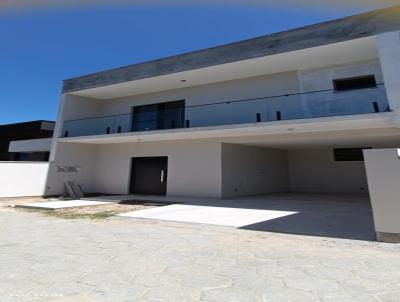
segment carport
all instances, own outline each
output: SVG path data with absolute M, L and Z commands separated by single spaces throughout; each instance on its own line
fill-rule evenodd
M 325 131 L 302 132 L 294 128 L 288 128 L 285 134 L 274 134 L 232 138 L 224 139 L 221 150 L 222 174 L 222 197 L 224 198 L 274 193 L 308 193 L 349 194 L 368 194 L 368 186 L 362 150 L 367 149 L 396 148 L 400 143 L 397 129 L 368 129 Z
M 273 193 L 313 193 L 336 194 L 368 194 L 368 186 L 363 158 L 363 149 L 373 148 L 370 144 L 345 147 L 330 146 L 326 145 L 265 147 L 261 145 L 252 145 L 232 144 L 222 143 L 221 160 L 222 198 L 261 195 Z
M 136 195 L 124 196 L 124 200 L 146 200 L 173 203 L 162 207 L 123 214 L 124 217 L 140 218 L 219 225 L 251 230 L 318 236 L 365 240 L 375 240 L 375 234 L 373 218 L 370 202 L 364 162 L 359 156 L 359 151 L 365 148 L 386 148 L 400 144 L 396 130 L 362 130 L 303 133 L 294 133 L 237 138 L 225 138 L 220 145 L 220 153 L 213 152 L 211 157 L 202 157 L 201 161 L 209 164 L 196 165 L 196 169 L 181 170 L 180 179 L 191 180 L 190 188 L 210 189 L 197 178 L 195 182 L 190 176 L 194 174 L 203 175 L 214 181 L 221 179 L 213 189 L 220 185 L 220 198 L 212 199 L 202 196 L 208 192 L 192 190 L 192 197 L 181 197 L 185 194 L 174 194 L 168 191 L 167 196 L 140 196 Z M 343 153 L 335 154 L 335 149 L 343 149 L 352 151 Z M 222 168 L 209 169 L 212 162 L 212 167 L 218 167 L 217 154 Z M 174 188 L 182 187 L 182 182 L 175 181 Z
M 397 143 L 390 134 L 386 137 L 370 131 L 341 132 L 275 135 L 228 139 L 221 144 L 221 199 L 196 198 L 168 196 L 164 197 L 150 196 L 132 196 L 132 199 L 146 199 L 176 203 L 180 203 L 152 209 L 123 214 L 124 217 L 142 218 L 228 226 L 250 230 L 364 240 L 375 240 L 375 233 L 364 163 L 360 158 L 353 160 L 335 155 L 335 149 L 350 149 L 377 148 Z

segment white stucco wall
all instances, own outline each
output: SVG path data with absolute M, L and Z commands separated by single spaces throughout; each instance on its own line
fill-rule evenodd
M 80 123 L 65 123 L 65 121 L 77 119 L 83 119 L 93 117 L 97 117 L 101 114 L 100 107 L 101 101 L 96 99 L 89 98 L 68 94 L 63 94 L 60 98 L 56 124 L 54 130 L 52 145 L 51 146 L 50 161 L 54 161 L 57 153 L 58 143 L 57 139 L 64 136 L 65 131 L 68 131 L 75 136 L 87 133 L 87 129 L 91 129 L 93 134 L 103 131 L 103 127 L 97 119 L 95 123 L 93 120 L 78 122 Z
M 62 119 L 64 121 L 80 119 L 84 119 L 92 117 L 98 117 L 102 116 L 101 106 L 102 102 L 99 100 L 72 95 L 68 95 L 65 99 L 63 106 L 63 110 Z M 103 118 L 105 119 L 87 120 L 80 120 L 79 123 L 67 122 L 63 125 L 61 135 L 64 135 L 65 131 L 68 131 L 76 136 L 83 134 L 88 130 L 95 134 L 106 134 L 105 128 L 109 126 L 111 127 L 113 122 L 111 118 Z
M 334 161 L 333 147 L 316 147 L 284 150 L 222 143 L 216 140 L 181 140 L 183 141 L 144 142 L 98 145 L 71 143 L 61 143 L 54 164 L 50 171 L 47 195 L 60 194 L 64 191 L 63 184 L 67 181 L 74 181 L 82 186 L 86 193 L 129 194 L 132 157 L 145 157 L 168 156 L 168 165 L 167 194 L 171 196 L 228 197 L 263 194 L 277 192 L 356 193 L 368 193 L 368 188 L 365 171 L 364 162 Z M 70 166 L 79 167 L 79 172 L 57 172 L 57 166 Z
M 289 150 L 289 166 L 290 190 L 293 192 L 340 193 L 364 193 L 368 191 L 367 181 L 365 173 L 364 162 L 348 162 L 342 161 L 334 162 L 333 148 L 317 148 L 313 149 L 301 149 Z
M 116 194 L 125 194 L 129 193 L 129 187 L 131 168 L 131 157 L 139 157 L 168 156 L 167 195 L 174 196 L 202 196 L 219 198 L 221 194 L 221 144 L 216 142 L 208 141 L 188 141 L 186 142 L 133 143 L 103 145 L 99 146 L 94 167 L 94 191 L 103 193 Z
M 52 138 L 46 138 L 42 139 L 23 140 L 15 141 L 11 141 L 9 147 L 9 152 L 49 152 L 51 148 L 52 140 Z
M 400 213 L 400 187 L 399 183 L 400 177 L 400 149 L 375 149 L 373 150 L 365 150 L 364 152 L 366 169 L 368 178 L 368 182 L 375 225 L 375 228 L 377 232 L 400 235 L 400 221 L 399 217 Z M 400 239 L 399 235 L 396 239 Z
M 377 36 L 377 43 L 379 52 L 380 62 L 382 67 L 383 75 L 391 109 L 399 111 L 400 109 L 400 31 L 391 32 L 382 34 Z
M 281 192 L 286 192 L 288 189 L 288 172 L 287 151 L 283 150 L 228 144 L 222 144 L 222 197 L 228 197 L 252 195 Z
M 95 193 L 96 191 L 94 185 L 95 160 L 97 152 L 98 145 L 69 143 L 59 143 L 55 157 L 50 168 L 46 194 L 49 195 L 56 195 L 64 193 L 64 183 L 68 181 L 73 181 L 80 185 L 85 193 Z M 59 172 L 57 167 L 74 167 L 78 168 L 79 172 Z
M 7 197 L 37 196 L 45 195 L 48 173 L 50 164 L 43 162 L 0 162 L 0 198 Z
M 378 60 L 372 60 L 351 64 L 334 66 L 316 69 L 304 70 L 299 70 L 299 80 L 301 92 L 320 91 L 320 92 L 302 95 L 298 102 L 302 103 L 303 115 L 310 117 L 321 117 L 342 114 L 352 114 L 371 113 L 375 111 L 374 102 L 376 102 L 381 112 L 389 110 L 384 86 L 380 85 L 377 88 L 337 92 L 333 92 L 334 87 L 333 80 L 338 79 L 349 78 L 370 75 L 374 75 L 377 83 L 382 85 L 383 81 L 381 66 Z
M 304 92 L 325 90 L 334 89 L 333 80 L 338 79 L 355 77 L 369 75 L 374 74 L 378 84 L 383 82 L 382 72 L 380 64 L 378 60 L 372 60 L 370 61 L 360 62 L 352 64 L 341 65 L 307 70 L 299 70 L 299 77 L 300 89 Z

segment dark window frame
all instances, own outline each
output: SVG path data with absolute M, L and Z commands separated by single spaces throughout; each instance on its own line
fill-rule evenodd
M 50 152 L 46 151 L 37 151 L 35 152 L 17 152 L 13 153 L 13 161 L 30 162 L 48 162 L 49 160 Z
M 148 129 L 151 130 L 162 130 L 167 129 L 182 128 L 184 127 L 185 117 L 186 99 L 182 99 L 180 100 L 170 101 L 157 103 L 147 104 L 132 107 L 133 118 L 132 120 L 131 131 L 138 131 L 137 123 L 141 123 L 140 119 L 139 121 L 135 120 L 136 116 L 135 115 L 141 110 L 145 109 L 150 108 L 155 108 L 152 110 L 148 110 L 148 112 L 152 112 L 156 115 L 153 122 L 155 123 L 155 129 Z M 170 110 L 176 110 L 177 114 L 180 115 L 177 119 L 172 121 L 174 125 L 168 125 L 164 124 L 168 121 L 167 113 L 172 111 Z M 149 131 L 147 130 L 139 130 L 142 131 Z
M 377 83 L 376 78 L 374 74 L 370 74 L 368 75 L 345 78 L 333 79 L 332 81 L 335 92 L 349 91 L 354 90 L 370 88 L 373 88 L 377 87 Z
M 371 149 L 371 147 L 361 147 L 357 148 L 335 148 L 333 149 L 333 153 L 334 161 L 337 162 L 363 162 L 364 160 L 363 150 L 367 149 Z

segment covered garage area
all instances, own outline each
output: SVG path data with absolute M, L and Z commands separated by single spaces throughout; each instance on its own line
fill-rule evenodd
M 329 193 L 352 194 L 368 194 L 368 187 L 362 153 L 363 148 L 371 148 L 369 144 L 365 147 L 338 148 L 326 146 L 316 146 L 304 148 L 291 148 L 283 149 L 231 144 L 222 144 L 222 197 L 226 198 L 273 193 Z
M 236 200 L 238 208 L 241 202 L 243 207 L 249 208 L 254 207 L 276 211 L 295 212 L 295 214 L 264 221 L 242 227 L 248 229 L 354 239 L 373 240 L 375 236 L 373 217 L 368 191 L 368 185 L 362 149 L 371 149 L 392 148 L 400 144 L 396 129 L 374 129 L 369 130 L 335 131 L 320 133 L 306 133 L 262 136 L 250 138 L 233 139 L 222 144 L 222 197 L 226 200 Z
M 226 139 L 221 145 L 221 158 L 222 198 L 227 198 L 275 193 L 303 193 L 368 195 L 368 186 L 363 155 L 363 150 L 368 149 L 394 148 L 400 145 L 399 131 L 395 128 L 388 128 L 384 129 L 371 129 L 336 131 L 316 131 L 303 133 L 294 131 L 290 128 L 285 134 L 272 134 L 268 135 Z

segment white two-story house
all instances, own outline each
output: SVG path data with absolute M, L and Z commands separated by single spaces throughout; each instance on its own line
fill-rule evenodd
M 400 145 L 400 7 L 394 7 L 234 43 L 73 78 L 64 82 L 51 157 L 52 165 L 46 194 L 61 194 L 65 181 L 73 181 L 81 185 L 85 192 L 112 194 L 140 194 L 223 198 L 281 192 L 368 193 L 368 187 L 362 153 L 362 149 L 395 147 Z

